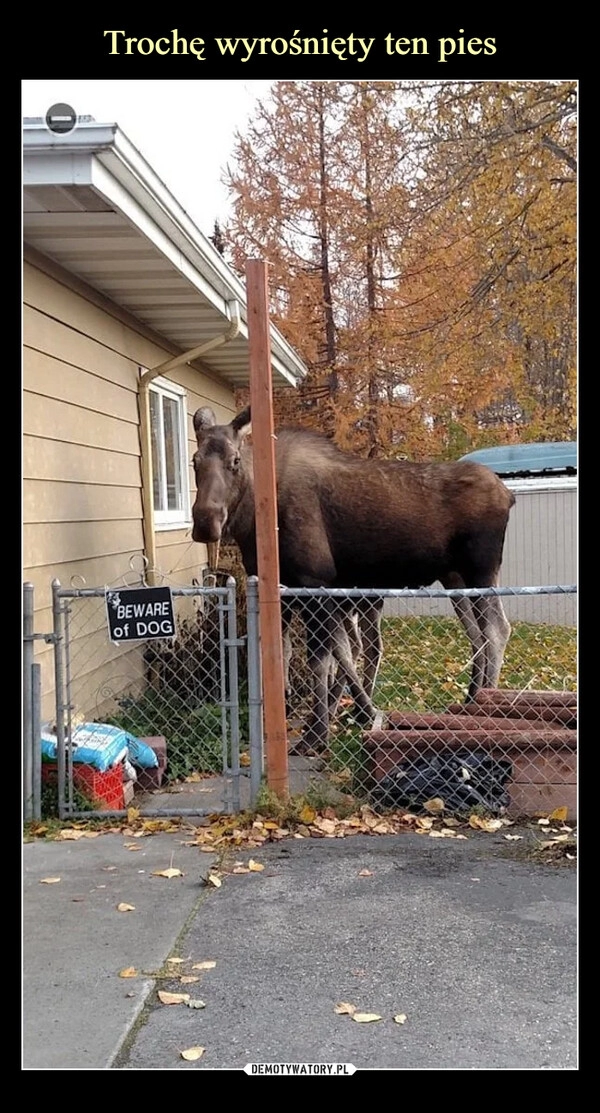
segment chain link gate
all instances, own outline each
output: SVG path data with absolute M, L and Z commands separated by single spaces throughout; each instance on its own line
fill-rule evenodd
M 56 668 L 56 767 L 53 771 L 58 793 L 58 810 L 60 818 L 121 814 L 130 802 L 146 816 L 202 816 L 220 812 L 235 813 L 248 803 L 250 724 L 248 697 L 257 701 L 245 680 L 240 684 L 240 652 L 246 656 L 246 639 L 238 637 L 235 581 L 230 576 L 225 586 L 170 587 L 176 623 L 176 638 L 114 643 L 107 632 L 106 588 L 67 588 L 52 582 Z M 130 761 L 97 774 L 76 760 L 77 740 L 83 730 L 93 735 L 94 724 L 109 724 L 145 741 L 158 754 L 159 767 L 135 770 L 132 790 L 122 772 L 132 773 Z

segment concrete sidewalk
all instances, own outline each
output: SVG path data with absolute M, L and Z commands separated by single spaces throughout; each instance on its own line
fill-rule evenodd
M 362 1069 L 576 1069 L 576 875 L 574 867 L 532 863 L 522 851 L 534 835 L 524 828 L 522 841 L 507 842 L 501 835 L 473 831 L 467 841 L 437 840 L 415 835 L 284 840 L 255 850 L 228 850 L 225 867 L 253 856 L 266 868 L 261 872 L 224 875 L 220 889 L 203 882 L 215 857 L 186 844 L 193 836 L 181 831 L 136 839 L 120 834 L 103 834 L 92 840 L 29 843 L 24 846 L 24 1069 L 239 1069 L 256 1062 L 351 1063 Z M 189 985 L 164 975 L 166 958 L 173 955 L 186 961 L 168 968 L 189 974 L 193 964 L 212 959 L 217 965 Z M 158 989 L 185 991 L 206 1003 L 203 1009 L 161 1005 L 155 993 Z M 380 1021 L 360 1025 L 334 1011 L 341 1000 L 382 1016 Z M 207 1049 L 199 1061 L 185 1063 L 179 1052 L 197 1044 Z M 184 874 L 170 879 L 152 875 L 173 865 Z M 118 971 L 133 965 L 139 976 L 123 980 Z M 116 911 L 120 902 L 135 906 L 132 912 Z M 392 1020 L 400 1012 L 408 1018 L 402 1026 Z M 55 884 L 40 883 L 47 877 L 61 877 Z

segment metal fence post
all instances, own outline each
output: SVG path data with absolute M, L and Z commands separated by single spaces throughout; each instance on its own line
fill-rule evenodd
M 63 637 L 62 632 L 62 607 L 59 595 L 60 581 L 56 579 L 52 581 L 53 605 L 53 617 L 55 677 L 56 721 L 57 753 L 58 797 L 58 811 L 60 820 L 65 818 L 66 811 L 65 800 L 65 782 L 66 766 L 64 714 L 65 710 L 62 652 Z
M 32 706 L 33 684 L 33 637 L 34 615 L 34 584 L 26 581 L 23 585 L 23 798 L 24 820 L 29 822 L 33 817 L 33 747 L 34 743 L 33 732 Z
M 240 738 L 239 715 L 238 654 L 238 646 L 236 612 L 236 583 L 234 577 L 230 576 L 226 581 L 227 593 L 227 644 L 228 648 L 229 682 L 228 698 L 230 721 L 230 742 L 232 789 L 232 807 L 234 813 L 238 813 L 240 809 Z
M 250 757 L 251 761 L 250 770 L 251 805 L 255 804 L 264 774 L 261 666 L 260 657 L 258 591 L 258 577 L 252 576 L 247 579 L 247 661 Z
M 33 663 L 32 668 L 32 778 L 33 802 L 33 819 L 37 821 L 41 820 L 41 667 L 40 663 Z

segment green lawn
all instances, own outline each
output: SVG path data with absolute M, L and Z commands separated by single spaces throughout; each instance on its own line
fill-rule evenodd
M 382 627 L 384 654 L 376 686 L 374 702 L 378 708 L 399 710 L 438 711 L 453 702 L 462 702 L 467 692 L 470 672 L 470 646 L 460 624 L 454 618 L 393 618 L 383 620 Z M 576 691 L 576 667 L 577 633 L 574 627 L 514 622 L 498 687 L 508 688 Z

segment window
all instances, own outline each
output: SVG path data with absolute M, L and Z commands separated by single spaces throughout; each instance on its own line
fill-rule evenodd
M 149 400 L 150 404 L 153 478 L 154 517 L 157 528 L 175 528 L 190 525 L 189 479 L 188 470 L 186 397 L 184 389 L 164 379 L 158 378 L 150 384 Z

